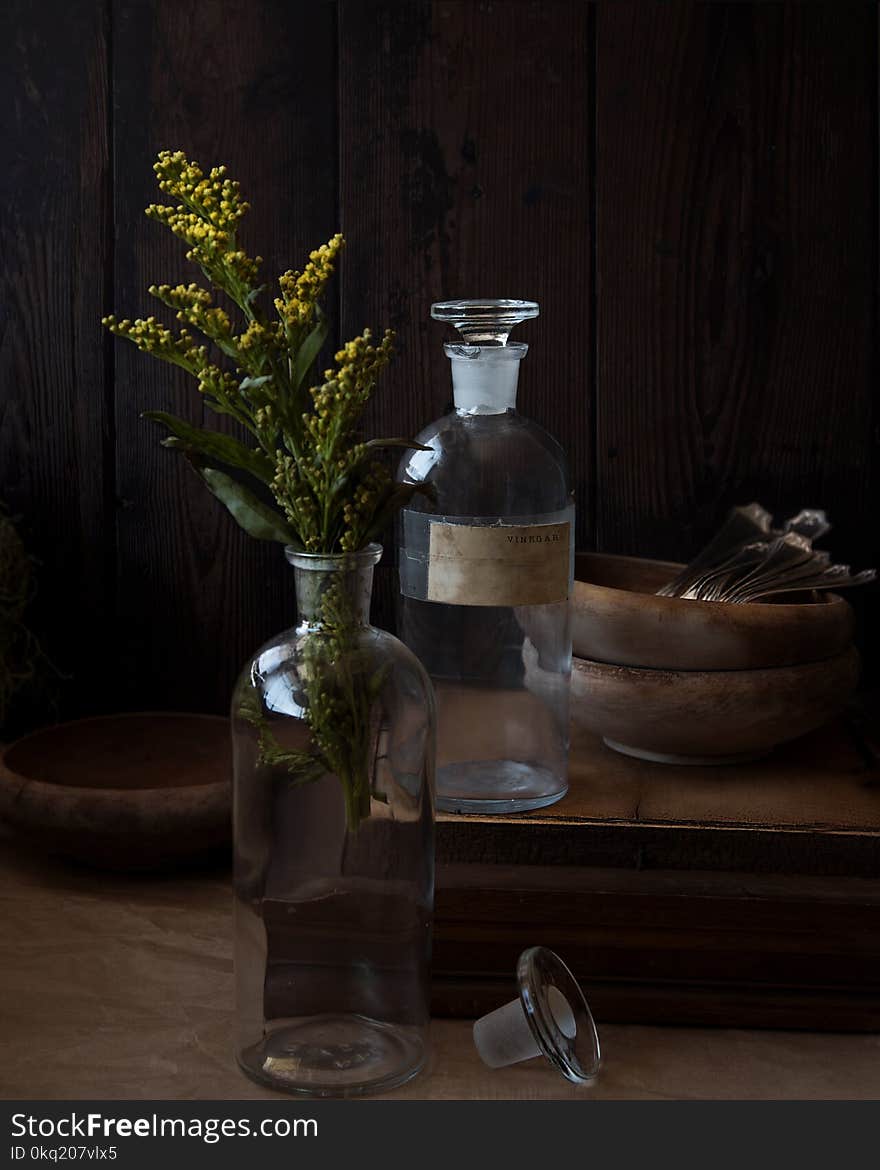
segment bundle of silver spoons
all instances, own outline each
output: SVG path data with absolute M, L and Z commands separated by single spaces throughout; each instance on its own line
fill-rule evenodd
M 661 596 L 730 603 L 746 603 L 784 593 L 847 588 L 875 581 L 877 572 L 873 569 L 852 573 L 848 565 L 832 564 L 829 553 L 812 548 L 813 543 L 827 533 L 831 527 L 824 512 L 816 509 L 804 509 L 784 522 L 781 529 L 774 528 L 772 515 L 758 503 L 732 509 L 726 522 L 716 535 L 676 577 L 656 593 Z

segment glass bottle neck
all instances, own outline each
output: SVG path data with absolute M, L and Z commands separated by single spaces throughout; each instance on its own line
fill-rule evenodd
M 329 555 L 298 552 L 291 548 L 286 549 L 287 560 L 294 566 L 298 617 L 298 630 L 305 631 L 336 625 L 368 626 L 374 566 L 380 558 L 383 549 L 375 544 L 355 552 Z
M 444 349 L 451 362 L 455 409 L 462 413 L 483 415 L 500 414 L 515 408 L 516 402 L 519 367 L 528 347 L 524 345 L 487 346 L 447 344 Z

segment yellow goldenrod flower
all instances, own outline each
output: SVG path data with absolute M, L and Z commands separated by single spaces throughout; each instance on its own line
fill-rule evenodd
M 261 257 L 251 257 L 238 242 L 238 229 L 250 207 L 223 165 L 206 171 L 180 151 L 162 151 L 154 165 L 159 187 L 167 202 L 150 204 L 145 213 L 184 241 L 187 258 L 197 264 L 209 283 L 230 299 L 233 310 L 215 303 L 213 291 L 197 283 L 153 284 L 148 291 L 178 319 L 177 332 L 154 316 L 132 320 L 106 316 L 104 326 L 146 352 L 191 372 L 206 406 L 239 422 L 256 446 L 226 447 L 236 469 L 254 472 L 269 487 L 282 513 L 306 549 L 328 551 L 361 547 L 394 487 L 385 465 L 367 460 L 368 449 L 358 432 L 364 409 L 393 348 L 390 331 L 376 345 L 369 330 L 339 346 L 332 366 L 324 371 L 323 380 L 310 388 L 300 352 L 307 342 L 310 358 L 320 347 L 328 328 L 319 303 L 337 266 L 344 241 L 339 232 L 310 253 L 303 268 L 282 273 L 272 316 L 263 310 L 258 279 Z M 214 459 L 221 448 L 206 439 L 203 453 Z M 185 448 L 200 434 L 188 426 Z M 193 332 L 200 334 L 207 344 L 195 341 Z

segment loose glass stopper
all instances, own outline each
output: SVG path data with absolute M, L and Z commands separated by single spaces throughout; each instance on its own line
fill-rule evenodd
M 594 1080 L 599 1071 L 601 1056 L 598 1035 L 590 1009 L 577 982 L 567 967 L 555 953 L 543 947 L 532 947 L 522 953 L 516 966 L 520 997 L 475 1021 L 473 1032 L 475 1045 L 481 1058 L 490 1068 L 502 1068 L 543 1054 L 570 1082 L 584 1085 Z
M 513 327 L 521 322 L 539 316 L 539 307 L 536 302 L 510 299 L 471 299 L 436 302 L 431 307 L 431 315 L 434 319 L 447 322 L 456 328 L 466 344 L 481 346 L 504 346 Z

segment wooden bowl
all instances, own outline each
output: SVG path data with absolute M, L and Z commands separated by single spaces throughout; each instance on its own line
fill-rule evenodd
M 754 758 L 817 727 L 841 709 L 855 689 L 858 678 L 858 655 L 853 647 L 825 661 L 792 666 L 736 671 L 684 671 L 648 670 L 575 659 L 572 674 L 572 722 L 603 737 L 608 746 L 629 755 L 667 763 L 712 764 Z
M 97 717 L 54 726 L 33 733 L 6 747 L 0 758 L 0 817 L 24 838 L 45 849 L 98 866 L 120 869 L 153 869 L 204 860 L 228 848 L 231 840 L 231 792 L 229 727 L 227 719 L 205 715 L 153 713 Z
M 736 670 L 783 666 L 828 659 L 843 652 L 852 643 L 853 613 L 848 603 L 836 595 L 818 595 L 818 600 L 803 601 L 803 595 L 791 594 L 794 599 L 770 603 L 730 604 L 654 596 L 655 590 L 670 580 L 683 566 L 665 562 L 599 554 L 577 554 L 572 609 L 573 648 L 576 656 L 595 661 L 645 668 L 675 670 Z

